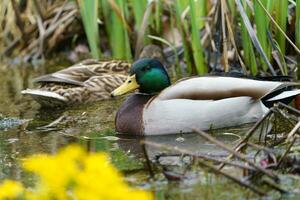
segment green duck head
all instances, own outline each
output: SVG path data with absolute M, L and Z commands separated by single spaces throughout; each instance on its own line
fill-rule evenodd
M 114 90 L 111 94 L 113 96 L 117 96 L 122 95 L 128 93 L 137 89 L 142 93 L 151 94 L 155 94 L 159 92 L 170 85 L 170 80 L 166 70 L 160 61 L 156 59 L 144 58 L 146 59 L 140 59 L 133 64 L 130 70 L 129 75 L 126 81 L 120 86 Z

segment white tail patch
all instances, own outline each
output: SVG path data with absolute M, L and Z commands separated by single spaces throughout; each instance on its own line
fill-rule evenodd
M 272 97 L 273 98 L 266 100 L 269 101 L 276 101 L 287 98 L 295 96 L 300 94 L 300 90 L 298 89 L 299 90 L 285 91 L 276 96 Z
M 36 99 L 35 97 L 44 97 L 48 98 L 55 99 L 66 102 L 67 100 L 66 98 L 54 92 L 40 90 L 34 89 L 27 89 L 22 91 L 21 90 L 21 94 L 27 95 L 31 95 L 32 97 Z

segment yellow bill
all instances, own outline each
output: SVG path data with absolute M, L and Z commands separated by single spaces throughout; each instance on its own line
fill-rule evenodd
M 140 87 L 141 86 L 137 83 L 135 74 L 133 75 L 128 77 L 126 81 L 120 86 L 114 90 L 111 94 L 111 96 L 119 96 L 135 90 L 136 89 Z

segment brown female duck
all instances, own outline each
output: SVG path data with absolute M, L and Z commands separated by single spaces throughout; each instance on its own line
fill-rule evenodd
M 131 66 L 131 62 L 119 60 L 115 60 L 101 61 L 92 59 L 88 59 L 62 70 L 49 74 L 38 77 L 33 81 L 39 84 L 39 87 L 35 89 L 27 89 L 22 91 L 22 94 L 29 95 L 44 107 L 49 107 L 73 105 L 75 104 L 92 102 L 111 98 L 110 93 L 124 82 Z M 145 47 L 140 55 L 140 58 L 153 58 L 162 59 L 162 50 L 157 46 L 153 45 L 149 45 Z

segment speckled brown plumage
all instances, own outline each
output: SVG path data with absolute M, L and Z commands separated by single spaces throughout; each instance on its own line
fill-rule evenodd
M 26 94 L 31 96 L 44 107 L 65 106 L 75 104 L 92 102 L 101 100 L 110 99 L 110 93 L 116 88 L 122 84 L 126 78 L 131 67 L 131 62 L 119 60 L 115 60 L 101 61 L 93 59 L 88 59 L 60 71 L 38 77 L 34 81 L 39 84 L 38 88 L 23 90 L 21 94 Z M 162 58 L 162 52 L 160 48 L 154 45 L 150 45 L 145 47 L 140 56 L 140 58 L 144 57 L 155 58 Z
M 34 94 L 35 91 L 31 89 L 23 91 L 23 94 L 31 94 L 41 105 L 46 106 L 64 105 L 68 105 L 98 101 L 100 100 L 109 99 L 111 91 L 120 85 L 126 79 L 126 75 L 131 66 L 129 62 L 116 60 L 110 61 L 85 60 L 66 69 L 36 78 L 35 81 L 40 84 L 37 90 L 41 93 Z M 66 99 L 59 102 L 51 101 L 51 93 L 43 93 L 43 91 L 53 92 Z M 50 97 L 45 101 L 46 96 Z

